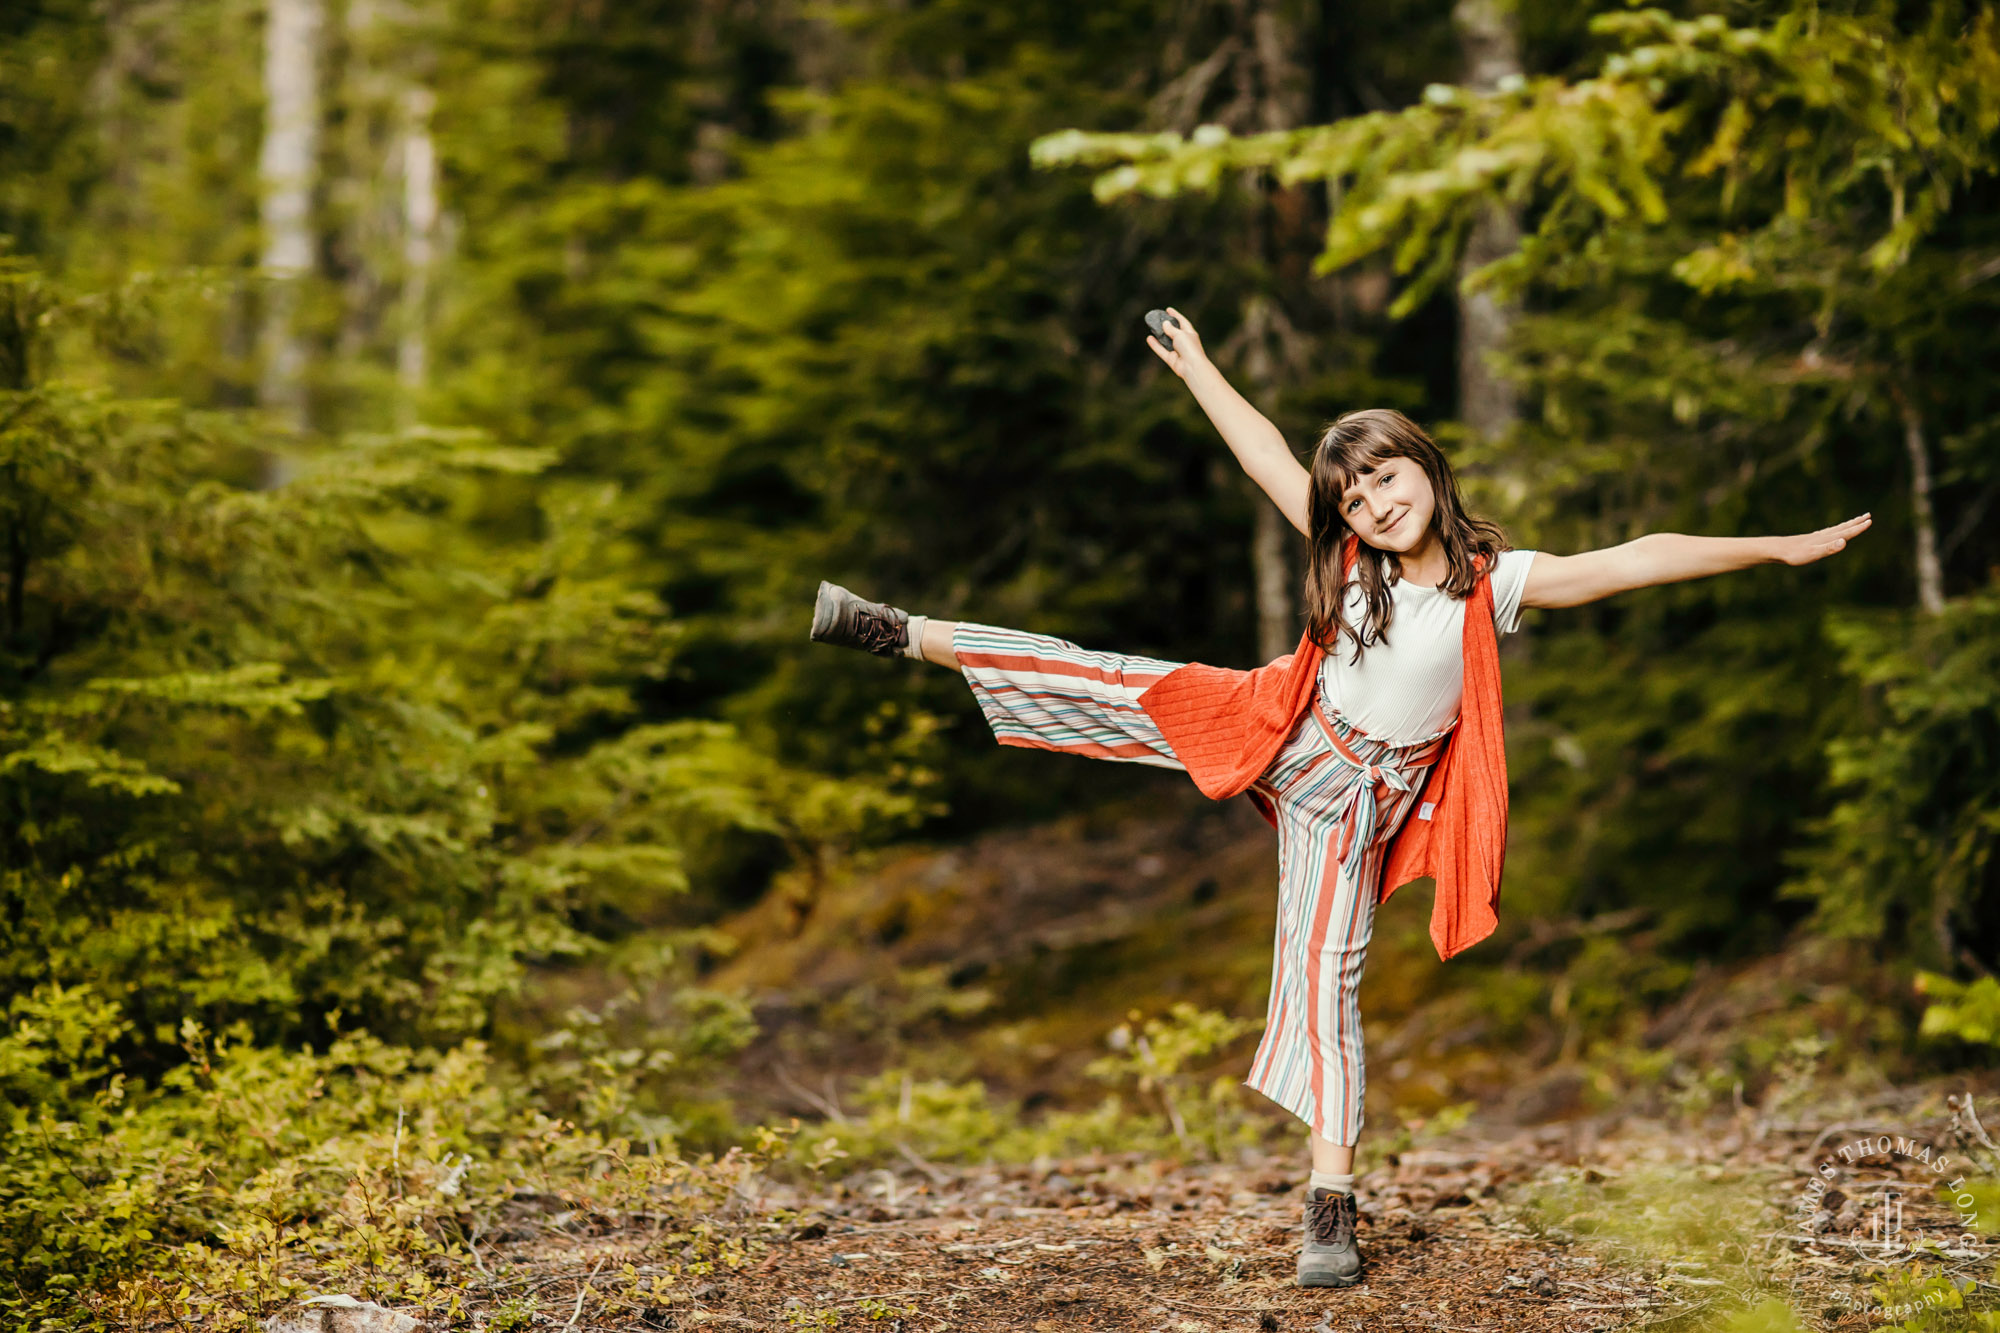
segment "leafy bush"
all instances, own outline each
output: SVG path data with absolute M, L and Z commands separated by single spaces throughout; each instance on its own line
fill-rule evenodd
M 797 1156 L 817 1164 L 843 1157 L 855 1165 L 900 1161 L 909 1153 L 942 1161 L 1021 1161 L 1095 1151 L 1139 1151 L 1220 1159 L 1232 1149 L 1255 1142 L 1260 1134 L 1235 1077 L 1219 1075 L 1203 1086 L 1192 1072 L 1203 1060 L 1260 1025 L 1180 1001 L 1166 1015 L 1143 1019 L 1138 1010 L 1106 1037 L 1113 1053 L 1090 1063 L 1087 1073 L 1117 1089 L 1088 1111 L 1054 1111 L 1029 1123 L 1016 1103 L 994 1101 L 983 1082 L 915 1078 L 911 1071 L 892 1067 L 863 1082 L 854 1099 L 862 1116 L 828 1120 L 802 1130 L 793 1143 Z
M 162 1317 L 218 1328 L 242 1327 L 314 1291 L 331 1289 L 443 1316 L 456 1309 L 453 1287 L 475 1267 L 474 1240 L 523 1191 L 591 1212 L 645 1211 L 667 1224 L 656 1243 L 680 1255 L 659 1282 L 743 1262 L 744 1240 L 714 1225 L 724 1203 L 749 1174 L 785 1151 L 785 1131 L 758 1130 L 751 1147 L 706 1160 L 683 1159 L 668 1141 L 637 1152 L 629 1138 L 550 1116 L 540 1105 L 550 1090 L 497 1064 L 477 1040 L 439 1051 L 395 1047 L 359 1031 L 338 1036 L 323 1054 L 255 1045 L 246 1024 L 212 1035 L 190 1020 L 181 1032 L 188 1058 L 149 1089 L 106 1071 L 109 1052 L 126 1030 L 114 1006 L 82 989 L 45 988 L 13 1005 L 14 1028 L 0 1043 L 0 1091 L 9 1106 L 9 1131 L 0 1147 L 0 1261 L 17 1283 L 0 1301 L 18 1325 L 131 1324 Z M 607 1124 L 630 1116 L 631 1074 L 652 1059 L 599 1051 L 567 1085 L 570 1099 Z
M 128 1300 L 249 1313 L 282 1296 L 301 1265 L 403 1300 L 428 1301 L 475 1177 L 592 1180 L 637 1141 L 653 1154 L 624 1175 L 657 1184 L 674 1168 L 679 1127 L 659 1092 L 742 1046 L 749 1019 L 733 1001 L 684 990 L 675 1027 L 638 1046 L 606 1037 L 607 1011 L 576 1011 L 519 1072 L 503 1069 L 478 1039 L 533 966 L 605 954 L 687 886 L 686 847 L 717 828 L 778 837 L 799 856 L 916 818 L 923 771 L 835 780 L 785 766 L 716 721 L 647 721 L 636 697 L 670 663 L 674 625 L 621 544 L 616 489 L 538 476 L 553 458 L 465 430 L 294 441 L 283 461 L 257 418 L 116 396 L 95 344 L 109 315 L 126 339 L 150 326 L 149 290 L 78 296 L 17 261 L 0 260 L 0 512 L 11 556 L 0 582 L 0 993 L 11 1027 L 0 1043 L 0 1267 L 12 1277 L 0 1305 L 22 1319 L 59 1314 L 123 1279 Z
M 1920 1034 L 1929 1037 L 1948 1037 L 1976 1045 L 2000 1046 L 2000 982 L 1989 976 L 1965 984 L 1936 973 L 1924 971 L 1918 974 L 1918 990 L 1931 998 L 1920 1023 Z
M 2000 783 L 2000 581 L 1951 602 L 1938 615 L 1843 615 L 1829 623 L 1845 669 L 1869 689 L 1870 726 L 1830 744 L 1831 775 L 1841 799 L 1814 828 L 1815 840 L 1798 858 L 1799 875 L 1786 891 L 1815 903 L 1817 924 L 1834 936 L 1887 939 L 1893 947 L 1934 966 L 1960 968 L 1965 948 L 1992 940 L 2000 926 Z

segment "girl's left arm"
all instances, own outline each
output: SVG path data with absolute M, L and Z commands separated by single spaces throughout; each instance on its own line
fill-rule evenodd
M 1538 551 L 1531 563 L 1523 591 L 1522 606 L 1548 608 L 1581 605 L 1631 589 L 1695 579 L 1776 561 L 1798 567 L 1834 554 L 1871 525 L 1871 514 L 1865 514 L 1808 535 L 1728 538 L 1655 533 L 1615 546 L 1564 557 Z

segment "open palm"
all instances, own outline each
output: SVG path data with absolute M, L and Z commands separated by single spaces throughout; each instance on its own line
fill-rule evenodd
M 1782 538 L 1778 557 L 1789 565 L 1796 566 L 1808 564 L 1843 550 L 1849 541 L 1863 532 L 1872 524 L 1872 514 L 1866 513 L 1841 523 L 1810 533 Z

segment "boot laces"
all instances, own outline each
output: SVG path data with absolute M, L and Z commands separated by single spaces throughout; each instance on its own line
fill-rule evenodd
M 1333 1191 L 1324 1199 L 1311 1199 L 1307 1206 L 1309 1226 L 1315 1243 L 1341 1247 L 1354 1238 L 1356 1223 L 1356 1201 L 1354 1195 Z
M 892 649 L 900 649 L 900 627 L 893 615 L 860 605 L 855 608 L 854 639 L 859 646 L 868 651 L 878 653 Z

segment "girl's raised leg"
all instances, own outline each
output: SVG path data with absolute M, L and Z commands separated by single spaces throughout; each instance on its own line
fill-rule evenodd
M 926 658 L 955 662 L 999 743 L 1186 771 L 1182 763 L 1139 701 L 1143 693 L 1182 664 L 1129 654 L 1094 651 L 1060 638 L 971 622 L 951 623 L 948 642 L 931 655 L 933 635 L 925 629 Z
M 1138 701 L 1148 688 L 1183 664 L 1131 655 L 1092 651 L 1062 639 L 983 624 L 938 620 L 861 598 L 837 584 L 820 583 L 810 634 L 812 641 L 863 650 L 879 656 L 919 658 L 960 671 L 1000 743 L 1186 770 Z
M 953 647 L 953 636 L 959 623 L 922 617 L 923 623 L 918 632 L 923 660 L 954 669 L 960 669 L 961 663 Z M 920 618 L 912 617 L 913 623 Z

